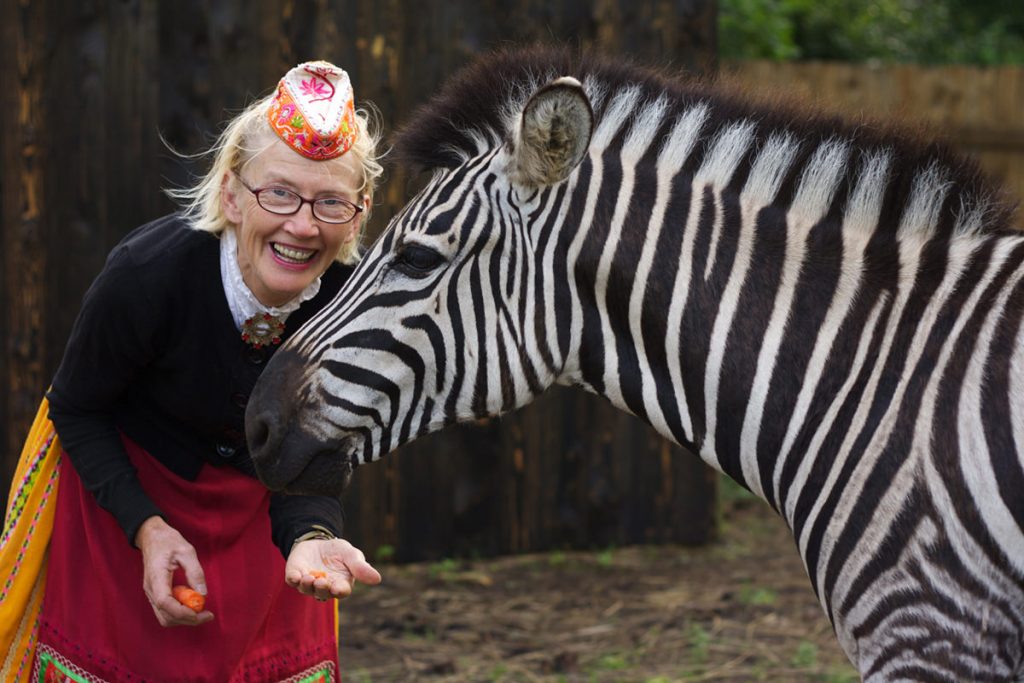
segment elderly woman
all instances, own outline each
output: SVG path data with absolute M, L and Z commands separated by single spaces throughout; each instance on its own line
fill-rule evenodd
M 247 397 L 275 348 L 338 293 L 356 261 L 359 237 L 381 169 L 376 159 L 376 135 L 363 111 L 356 111 L 347 73 L 327 62 L 310 62 L 289 70 L 271 96 L 252 105 L 231 121 L 212 150 L 213 168 L 193 188 L 172 193 L 186 209 L 133 230 L 113 251 L 86 296 L 49 394 L 50 415 L 64 450 L 39 628 L 34 680 L 175 681 L 329 681 L 337 677 L 336 599 L 349 595 L 355 582 L 378 583 L 381 577 L 341 535 L 343 514 L 338 499 L 267 491 L 256 478 L 244 441 L 243 418 Z M 187 585 L 206 598 L 198 612 L 175 599 L 172 586 Z

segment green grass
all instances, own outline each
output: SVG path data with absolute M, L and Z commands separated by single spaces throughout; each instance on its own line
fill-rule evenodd
M 403 638 L 410 641 L 421 642 L 436 642 L 438 638 L 437 634 L 433 629 L 429 628 L 420 629 L 414 628 L 407 628 L 403 630 Z
M 739 600 L 743 605 L 752 606 L 769 606 L 774 604 L 777 600 L 777 593 L 773 590 L 768 588 L 755 586 L 750 584 L 746 584 L 741 587 L 739 594 Z
M 554 567 L 559 567 L 564 566 L 567 562 L 567 558 L 565 553 L 561 551 L 553 551 L 548 555 L 547 560 L 548 565 Z
M 703 664 L 707 661 L 709 652 L 709 646 L 711 642 L 711 634 L 700 624 L 695 623 L 690 625 L 688 630 L 689 650 L 692 661 L 697 664 Z
M 798 644 L 796 652 L 791 660 L 794 667 L 801 668 L 809 668 L 818 666 L 818 647 L 809 641 L 802 641 Z
M 446 558 L 431 565 L 428 570 L 431 578 L 446 580 L 450 580 L 457 570 L 459 565 L 457 561 L 451 558 Z
M 597 670 L 616 671 L 625 669 L 630 666 L 628 659 L 620 654 L 615 653 L 602 656 L 594 665 Z
M 860 679 L 859 675 L 851 669 L 846 667 L 841 668 L 837 667 L 833 667 L 830 671 L 824 674 L 821 679 L 822 683 L 858 683 Z

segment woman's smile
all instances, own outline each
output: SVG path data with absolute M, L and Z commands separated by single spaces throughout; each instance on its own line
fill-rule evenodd
M 269 243 L 274 259 L 284 267 L 299 270 L 304 270 L 312 265 L 313 260 L 318 250 L 305 248 L 274 242 Z

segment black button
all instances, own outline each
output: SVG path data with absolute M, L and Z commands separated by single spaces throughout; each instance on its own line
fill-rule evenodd
M 261 348 L 250 347 L 247 352 L 246 356 L 248 361 L 253 364 L 259 365 L 264 363 L 266 359 L 265 349 Z
M 232 394 L 231 399 L 232 403 L 237 407 L 244 408 L 247 404 L 248 400 L 248 396 L 242 393 L 239 392 Z
M 216 450 L 217 454 L 223 458 L 230 458 L 235 455 L 237 449 L 233 446 L 225 444 L 216 444 Z

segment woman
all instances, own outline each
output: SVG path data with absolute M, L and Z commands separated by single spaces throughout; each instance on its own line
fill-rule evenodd
M 246 399 L 273 350 L 338 292 L 356 259 L 359 237 L 381 169 L 375 157 L 377 140 L 364 113 L 355 111 L 348 75 L 328 62 L 311 62 L 288 71 L 272 96 L 256 103 L 232 120 L 213 149 L 213 167 L 193 189 L 171 193 L 186 204 L 184 211 L 137 228 L 114 249 L 86 297 L 48 396 L 51 417 L 64 449 L 36 658 L 35 674 L 75 680 L 236 681 L 334 680 L 337 674 L 334 599 L 348 596 L 356 580 L 375 585 L 381 578 L 359 551 L 341 538 L 342 518 L 339 500 L 268 492 L 257 480 L 244 444 L 243 419 Z M 205 597 L 205 607 L 197 613 L 171 595 L 175 584 L 187 585 Z

